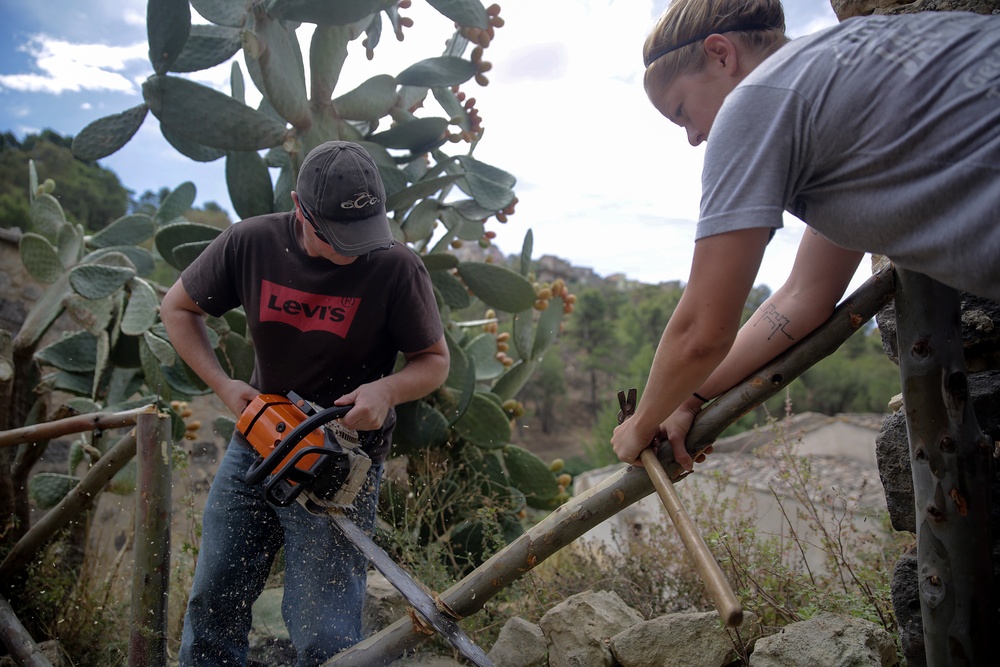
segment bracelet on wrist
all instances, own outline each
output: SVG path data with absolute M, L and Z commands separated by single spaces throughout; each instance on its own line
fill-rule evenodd
M 702 396 L 696 392 L 693 392 L 693 396 L 699 400 L 704 404 L 711 402 L 706 398 Z

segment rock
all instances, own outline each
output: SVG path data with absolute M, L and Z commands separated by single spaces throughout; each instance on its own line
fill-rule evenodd
M 54 667 L 65 667 L 71 664 L 66 658 L 66 654 L 61 644 L 58 640 L 48 640 L 37 643 L 37 647 L 41 655 L 37 657 L 47 660 Z M 0 667 L 15 667 L 21 663 L 16 662 L 14 658 L 8 655 L 0 656 Z
M 372 570 L 368 572 L 367 583 L 367 590 L 362 615 L 362 634 L 366 637 L 374 634 L 407 614 L 407 602 L 395 587 L 379 572 Z
M 895 645 L 892 636 L 882 628 L 868 621 L 826 613 L 821 613 L 812 619 L 788 625 L 779 633 L 757 640 L 754 650 L 750 657 L 750 667 L 789 667 L 801 665 L 821 665 L 825 667 L 890 667 L 898 664 Z
M 541 619 L 539 624 L 546 638 L 549 650 L 549 667 L 610 667 L 614 662 L 608 642 L 611 637 L 644 620 L 640 614 L 630 607 L 614 592 L 589 590 L 568 598 L 548 611 Z
M 918 567 L 916 549 L 915 545 L 897 561 L 894 568 L 891 583 L 891 597 L 902 651 L 909 667 L 926 667 L 926 662 L 918 584 Z
M 265 589 L 253 606 L 253 617 L 249 640 L 250 645 L 248 659 L 251 663 L 274 666 L 295 664 L 296 653 L 291 641 L 281 613 L 281 606 L 283 594 L 283 587 Z
M 493 646 L 487 655 L 496 667 L 548 667 L 548 649 L 545 637 L 540 627 L 519 617 L 512 617 L 506 622 Z
M 731 663 L 739 657 L 729 633 L 722 624 L 718 613 L 713 611 L 693 614 L 670 614 L 640 623 L 612 637 L 610 650 L 621 667 L 661 667 L 668 664 L 690 667 L 723 667 Z M 755 615 L 747 611 L 741 629 L 744 641 L 748 640 L 747 632 L 757 625 Z
M 997 0 L 844 0 L 831 0 L 831 5 L 838 18 L 842 20 L 855 16 L 862 16 L 870 14 L 892 14 L 913 13 L 923 11 L 968 11 L 986 14 L 996 13 L 998 6 Z
M 915 533 L 916 525 L 914 493 L 906 423 L 904 412 L 900 411 L 888 416 L 884 421 L 880 432 L 876 438 L 876 456 L 878 469 L 885 495 L 887 507 L 892 526 L 895 530 Z

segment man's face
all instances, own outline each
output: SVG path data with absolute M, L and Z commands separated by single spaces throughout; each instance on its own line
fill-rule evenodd
M 305 251 L 311 256 L 320 256 L 338 265 L 348 265 L 357 260 L 357 256 L 347 256 L 340 253 L 330 244 L 316 225 L 312 218 L 312 214 L 299 202 L 297 195 L 294 191 L 292 195 L 296 206 L 296 211 L 302 231 L 302 236 Z
M 677 76 L 666 89 L 650 98 L 656 109 L 669 120 L 685 130 L 690 144 L 695 147 L 707 140 L 717 114 L 725 98 L 738 83 L 710 66 L 695 74 L 682 74 Z

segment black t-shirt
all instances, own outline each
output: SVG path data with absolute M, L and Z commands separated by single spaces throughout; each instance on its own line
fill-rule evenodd
M 242 305 L 246 313 L 249 332 L 257 359 L 250 384 L 263 393 L 286 395 L 291 390 L 323 407 L 331 406 L 334 400 L 360 386 L 392 373 L 398 352 L 415 352 L 429 347 L 444 334 L 428 273 L 419 257 L 402 243 L 358 257 L 354 263 L 341 267 L 321 257 L 309 257 L 296 242 L 294 212 L 253 217 L 228 227 L 181 275 L 187 293 L 206 312 L 215 317 Z

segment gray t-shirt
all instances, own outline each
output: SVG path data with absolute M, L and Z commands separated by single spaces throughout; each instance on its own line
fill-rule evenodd
M 785 209 L 842 247 L 887 255 L 899 266 L 921 272 L 951 286 L 1000 300 L 1000 16 L 935 12 L 901 16 L 873 16 L 854 19 L 783 46 L 756 69 L 726 98 L 710 133 L 703 175 L 703 194 L 697 239 L 746 227 L 781 227 Z

